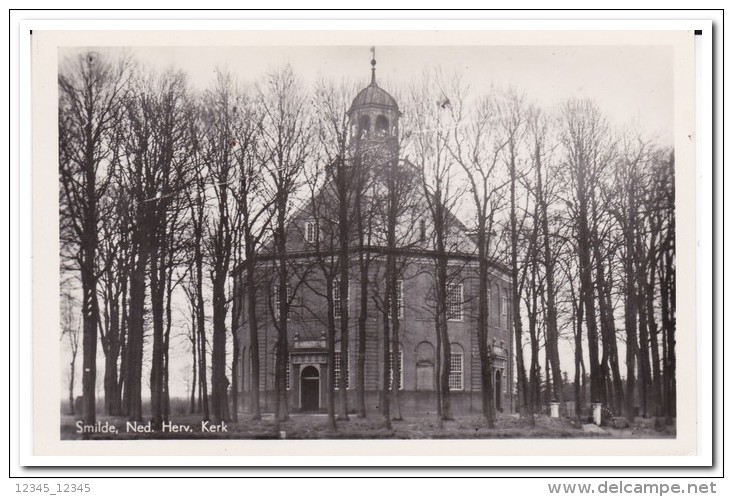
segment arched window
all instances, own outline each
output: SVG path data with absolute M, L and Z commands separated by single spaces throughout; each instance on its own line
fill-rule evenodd
M 376 120 L 375 125 L 375 131 L 379 134 L 383 134 L 387 132 L 389 128 L 389 123 L 387 119 L 387 118 L 382 115 L 379 115 Z
M 370 120 L 368 115 L 362 115 L 359 119 L 359 134 L 363 135 L 364 134 L 368 133 L 370 129 Z

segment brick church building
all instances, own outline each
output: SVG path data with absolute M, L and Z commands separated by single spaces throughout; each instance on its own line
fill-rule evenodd
M 336 390 L 341 375 L 346 375 L 350 411 L 356 407 L 357 322 L 361 288 L 358 267 L 351 271 L 347 298 L 349 317 L 349 355 L 345 372 L 340 366 L 340 302 L 334 302 L 336 329 L 336 357 L 330 362 L 326 346 L 328 308 L 322 272 L 299 272 L 296 268 L 312 266 L 314 241 L 321 235 L 311 208 L 299 209 L 291 218 L 287 230 L 288 258 L 294 273 L 289 288 L 287 388 L 290 412 L 321 412 L 325 410 L 329 364 L 335 364 Z M 398 282 L 399 362 L 396 372 L 390 367 L 392 377 L 397 377 L 400 407 L 404 413 L 435 411 L 436 330 L 433 300 L 435 280 L 435 254 L 432 249 L 430 216 L 424 200 L 419 197 L 398 227 L 402 235 L 400 278 Z M 450 397 L 454 413 L 481 412 L 480 361 L 477 342 L 478 288 L 476 246 L 468 229 L 455 216 L 449 215 L 449 263 L 451 282 L 446 290 L 448 327 L 450 346 Z M 371 83 L 356 95 L 348 112 L 353 147 L 357 154 L 371 154 L 371 160 L 399 156 L 397 133 L 402 114 L 395 99 L 377 84 L 373 66 Z M 498 411 L 513 412 L 513 343 L 511 331 L 511 279 L 507 269 L 493 262 L 490 275 L 488 348 L 490 352 L 495 404 Z M 271 412 L 275 404 L 275 345 L 278 334 L 273 321 L 280 308 L 273 257 L 264 251 L 258 265 L 262 283 L 258 291 L 256 312 L 259 332 L 260 404 L 263 412 Z M 364 384 L 368 415 L 377 415 L 383 370 L 383 317 L 379 299 L 379 273 L 384 256 L 376 234 L 373 241 L 366 249 L 372 259 L 366 327 L 366 352 Z M 240 395 L 240 409 L 249 410 L 252 390 L 248 314 L 245 309 L 235 323 L 241 348 L 236 382 Z M 246 305 L 243 268 L 235 268 L 233 298 Z M 416 187 L 413 194 L 420 197 L 422 190 Z

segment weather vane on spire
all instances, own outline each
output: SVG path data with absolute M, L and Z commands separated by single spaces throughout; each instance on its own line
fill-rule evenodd
M 376 58 L 375 51 L 375 46 L 371 46 L 370 50 L 372 54 L 372 58 L 371 62 L 372 68 L 372 74 L 371 83 L 375 83 L 376 79 L 375 74 Z

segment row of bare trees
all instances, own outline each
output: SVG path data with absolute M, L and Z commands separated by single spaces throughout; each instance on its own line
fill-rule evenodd
M 143 418 L 143 371 L 149 371 L 150 405 L 153 423 L 158 426 L 170 415 L 169 375 L 171 332 L 175 324 L 174 310 L 184 294 L 190 306 L 190 339 L 195 379 L 191 391 L 199 390 L 198 407 L 206 419 L 228 419 L 237 412 L 230 410 L 227 365 L 228 332 L 227 317 L 230 311 L 230 275 L 233 265 L 256 251 L 274 203 L 263 203 L 261 164 L 269 164 L 275 176 L 281 169 L 275 160 L 290 153 L 272 149 L 283 144 L 276 135 L 260 141 L 269 129 L 279 133 L 281 124 L 268 117 L 264 105 L 252 105 L 253 95 L 238 87 L 231 77 L 220 72 L 209 90 L 194 95 L 183 73 L 174 71 L 158 73 L 139 67 L 131 58 L 91 52 L 71 56 L 62 62 L 59 73 L 59 153 L 62 274 L 77 274 L 82 297 L 83 420 L 93 424 L 96 410 L 94 388 L 97 371 L 97 343 L 101 343 L 104 356 L 105 412 L 138 420 Z M 280 98 L 288 91 L 275 85 L 288 77 L 285 70 L 255 90 L 265 97 Z M 74 284 L 66 279 L 63 291 L 71 294 Z M 235 307 L 231 314 L 233 321 L 242 307 Z M 205 322 L 210 318 L 212 325 L 209 333 Z
M 489 343 L 491 270 L 497 258 L 510 269 L 513 286 L 511 300 L 518 407 L 523 412 L 536 412 L 549 400 L 565 401 L 561 345 L 574 351 L 576 407 L 583 406 L 586 361 L 590 371 L 590 401 L 608 403 L 616 412 L 675 415 L 675 323 L 674 160 L 672 152 L 631 133 L 616 133 L 592 102 L 571 100 L 550 112 L 529 103 L 517 92 L 492 90 L 476 98 L 459 81 L 432 72 L 407 90 L 404 125 L 380 142 L 355 135 L 347 113 L 354 87 L 320 81 L 311 93 L 288 66 L 248 86 L 220 71 L 207 91 L 193 91 L 181 71 L 151 72 L 130 58 L 108 53 L 79 53 L 62 60 L 59 72 L 59 157 L 62 273 L 78 275 L 76 286 L 81 296 L 82 419 L 93 424 L 96 414 L 97 343 L 104 356 L 104 412 L 143 420 L 143 372 L 149 374 L 150 416 L 157 427 L 170 416 L 170 354 L 175 330 L 183 327 L 191 356 L 191 409 L 209 420 L 236 420 L 241 346 L 236 323 L 248 326 L 252 417 L 259 418 L 260 369 L 258 292 L 278 292 L 268 299 L 276 331 L 275 420 L 287 419 L 288 316 L 294 295 L 293 274 L 305 285 L 315 271 L 326 284 L 319 290 L 328 301 L 327 350 L 333 362 L 340 337 L 340 371 L 348 371 L 349 344 L 356 345 L 356 413 L 366 415 L 364 394 L 368 305 L 375 303 L 383 315 L 382 409 L 387 427 L 399 414 L 399 389 L 391 365 L 399 364 L 399 289 L 409 262 L 396 249 L 427 246 L 434 257 L 437 419 L 450 419 L 448 315 L 449 253 L 468 250 L 455 235 L 458 211 L 472 230 L 478 264 L 477 342 L 481 359 L 482 410 L 490 426 L 495 412 Z M 310 209 L 316 224 L 315 259 L 295 270 L 287 252 L 293 232 L 288 220 L 299 209 Z M 426 204 L 432 228 L 429 237 L 403 227 L 415 223 L 416 191 Z M 330 426 L 350 412 L 345 393 L 337 409 L 332 366 L 327 400 Z M 351 337 L 348 299 L 350 279 L 358 273 L 357 337 Z M 232 300 L 232 268 L 240 270 L 246 301 Z M 71 311 L 64 311 L 64 331 L 76 357 Z M 272 268 L 276 285 L 261 284 L 262 264 Z M 346 375 L 341 374 L 339 392 L 347 391 Z M 175 314 L 183 313 L 187 322 L 181 327 Z M 383 257 L 365 248 L 381 246 Z
M 426 74 L 411 88 L 408 149 L 421 170 L 424 193 L 436 232 L 431 242 L 435 251 L 438 288 L 447 288 L 445 250 L 450 235 L 447 215 L 458 207 L 456 199 L 468 192 L 469 225 L 474 229 L 479 263 L 478 341 L 482 363 L 484 412 L 490 426 L 494 409 L 487 344 L 489 261 L 496 258 L 508 266 L 512 279 L 511 311 L 513 324 L 518 408 L 523 412 L 539 412 L 549 401 L 567 401 L 560 348 L 565 340 L 575 351 L 575 415 L 580 415 L 584 403 L 586 362 L 590 370 L 590 401 L 606 404 L 616 414 L 675 417 L 675 397 L 674 216 L 674 155 L 670 149 L 658 146 L 637 131 L 613 129 L 594 102 L 570 99 L 556 109 L 541 109 L 515 90 L 491 90 L 484 96 L 471 95 L 459 79 L 436 71 Z M 445 310 L 436 308 L 436 323 L 440 327 Z

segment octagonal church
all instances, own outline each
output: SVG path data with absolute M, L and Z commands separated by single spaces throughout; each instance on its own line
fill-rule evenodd
M 336 404 L 340 404 L 340 377 L 345 374 L 349 412 L 356 410 L 358 353 L 364 354 L 363 384 L 367 416 L 378 413 L 384 374 L 390 374 L 390 385 L 396 377 L 401 412 L 434 412 L 436 408 L 436 364 L 441 364 L 435 317 L 436 256 L 431 218 L 420 182 L 420 171 L 405 161 L 399 163 L 399 126 L 402 115 L 397 101 L 377 84 L 373 59 L 370 83 L 355 96 L 348 112 L 352 175 L 369 176 L 369 189 L 355 201 L 364 203 L 363 210 L 370 212 L 366 223 L 350 225 L 349 282 L 347 295 L 340 295 L 337 274 L 317 269 L 325 263 L 323 255 L 334 213 L 326 211 L 333 203 L 326 185 L 290 217 L 287 229 L 288 289 L 286 388 L 290 412 L 325 412 L 330 368 L 334 368 Z M 473 235 L 455 215 L 447 213 L 448 284 L 445 290 L 447 327 L 450 346 L 449 385 L 453 413 L 481 412 L 481 365 L 478 343 L 478 257 Z M 253 313 L 249 311 L 243 265 L 234 269 L 233 298 L 242 304 L 234 322 L 241 349 L 236 378 L 240 410 L 251 411 L 252 389 L 258 389 L 261 412 L 272 412 L 275 405 L 276 322 L 281 303 L 275 257 L 267 243 L 257 257 L 257 288 Z M 496 411 L 513 411 L 513 354 L 511 327 L 511 278 L 506 268 L 493 260 L 490 265 L 488 346 Z M 399 365 L 383 367 L 384 347 L 391 349 L 391 343 L 384 343 L 384 275 L 386 238 L 379 210 L 390 164 L 400 169 L 406 187 L 404 204 L 396 227 L 397 287 Z M 345 297 L 348 307 L 348 358 L 341 360 L 341 301 Z M 253 315 L 257 324 L 257 361 L 253 361 L 250 322 Z M 330 322 L 335 325 L 335 353 L 330 358 L 326 338 Z M 253 385 L 252 368 L 259 361 L 259 383 Z M 328 298 L 325 278 L 334 278 L 332 297 Z M 369 261 L 366 271 L 358 264 Z M 361 320 L 363 341 L 359 343 Z

